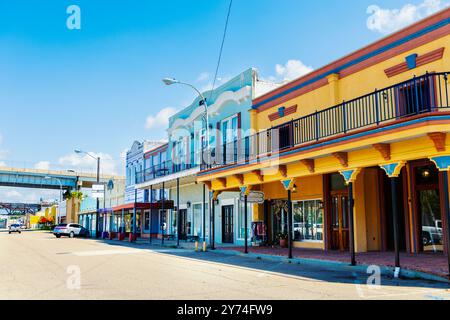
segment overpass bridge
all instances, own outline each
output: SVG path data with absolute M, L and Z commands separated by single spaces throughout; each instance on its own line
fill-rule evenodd
M 85 188 L 90 188 L 96 181 L 96 174 L 90 173 L 80 173 L 69 171 L 41 170 L 39 169 L 28 169 L 9 167 L 0 167 L 0 186 L 9 187 L 31 188 L 48 189 L 52 189 L 59 190 L 61 187 L 66 190 L 74 190 L 80 187 Z M 120 178 L 112 175 L 100 175 L 100 181 L 105 183 L 110 180 Z
M 35 213 L 40 211 L 41 209 L 41 204 L 37 204 L 15 203 L 4 203 L 0 202 L 0 213 L 4 212 L 8 215 L 20 215 L 35 214 Z

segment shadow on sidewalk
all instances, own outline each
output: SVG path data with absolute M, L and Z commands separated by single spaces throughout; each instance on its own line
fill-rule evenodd
M 176 249 L 176 242 L 166 242 L 165 246 L 161 246 L 161 240 L 153 240 L 151 245 L 147 242 L 132 243 L 125 241 L 98 239 L 94 240 L 108 245 L 132 248 L 137 248 L 151 251 L 157 254 L 161 254 L 174 257 L 181 259 L 187 259 L 204 263 L 208 263 L 221 264 L 237 268 L 260 272 L 261 283 L 264 284 L 263 280 L 265 276 L 275 275 L 291 277 L 295 280 L 299 278 L 330 282 L 349 284 L 364 286 L 368 283 L 368 279 L 373 273 L 368 273 L 358 268 L 354 268 L 349 265 L 336 266 L 323 264 L 288 262 L 285 260 L 276 261 L 267 259 L 263 257 L 245 256 L 239 253 L 235 254 L 214 251 L 200 252 L 194 252 L 194 243 L 180 243 L 188 248 Z M 383 275 L 381 278 L 380 286 L 396 286 L 416 288 L 436 288 L 449 289 L 450 285 L 442 282 L 419 279 L 397 279 Z

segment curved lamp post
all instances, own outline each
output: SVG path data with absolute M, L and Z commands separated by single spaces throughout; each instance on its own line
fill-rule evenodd
M 204 118 L 206 129 L 205 128 L 206 142 L 206 149 L 208 157 L 208 165 L 211 161 L 210 154 L 210 149 L 209 126 L 209 121 L 208 108 L 207 101 L 203 94 L 193 85 L 188 83 L 182 82 L 176 79 L 172 78 L 163 78 L 163 83 L 168 86 L 178 84 L 187 86 L 191 88 L 200 96 L 203 101 L 204 111 Z M 203 206 L 203 233 L 205 234 L 206 227 L 205 222 L 205 200 Z M 203 250 L 206 251 L 206 240 L 204 235 L 203 244 Z M 202 153 L 202 161 L 204 160 L 204 156 Z M 178 216 L 177 222 L 178 220 L 178 224 L 180 220 Z M 205 193 L 205 189 L 203 189 L 203 194 Z M 178 226 L 178 233 L 180 230 Z M 179 194 L 177 191 L 177 197 Z M 179 211 L 179 208 L 176 209 Z
M 59 218 L 59 214 L 60 208 L 62 201 L 62 189 L 63 189 L 61 180 L 59 178 L 48 176 L 47 176 L 43 179 L 50 180 L 55 180 L 59 183 L 60 187 L 60 199 L 58 207 L 58 211 L 56 217 L 56 223 L 58 224 L 60 223 Z
M 100 157 L 96 157 L 89 153 L 85 151 L 77 149 L 75 149 L 74 152 L 78 154 L 84 154 L 96 160 L 97 162 L 97 169 L 96 182 L 99 183 L 100 183 Z M 95 235 L 96 239 L 98 237 L 97 233 L 98 229 L 99 213 L 99 200 L 97 197 L 96 202 L 96 218 L 95 231 Z

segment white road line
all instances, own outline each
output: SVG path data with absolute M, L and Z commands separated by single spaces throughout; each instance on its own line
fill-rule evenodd
M 111 255 L 130 254 L 142 253 L 142 251 L 140 250 L 135 249 L 131 249 L 129 250 L 104 250 L 88 251 L 74 252 L 71 254 L 78 256 L 96 256 Z

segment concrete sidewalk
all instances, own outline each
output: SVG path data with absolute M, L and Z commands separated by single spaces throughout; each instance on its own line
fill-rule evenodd
M 302 249 L 293 248 L 293 259 L 288 260 L 288 249 L 276 247 L 249 247 L 247 256 L 257 258 L 268 259 L 276 261 L 283 261 L 304 264 L 331 265 L 342 268 L 367 271 L 367 268 L 372 265 L 379 266 L 383 274 L 389 276 L 394 276 L 395 267 L 394 266 L 395 257 L 393 252 L 378 252 L 360 253 L 356 254 L 357 266 L 350 266 L 350 253 L 335 251 L 326 251 Z M 400 257 L 401 269 L 400 277 L 412 279 L 423 279 L 450 283 L 450 279 L 448 273 L 447 256 L 442 254 L 412 254 L 402 253 Z M 223 247 L 218 249 L 220 252 L 237 255 L 244 255 L 244 249 L 240 247 Z
M 395 269 L 393 265 L 394 258 L 393 253 L 375 253 L 357 254 L 357 266 L 351 266 L 349 262 L 349 254 L 340 252 L 327 252 L 315 250 L 293 249 L 294 259 L 287 259 L 287 249 L 266 247 L 249 247 L 249 254 L 244 254 L 244 247 L 227 246 L 219 247 L 215 250 L 208 248 L 208 252 L 213 252 L 233 256 L 239 256 L 254 259 L 297 264 L 304 265 L 322 267 L 331 267 L 341 271 L 354 271 L 366 273 L 369 266 L 374 265 L 380 267 L 383 276 L 394 277 L 394 273 Z M 446 283 L 450 283 L 450 281 L 445 270 L 446 266 L 446 256 L 423 255 L 415 255 L 401 254 L 402 267 L 400 277 L 407 279 L 418 279 L 436 281 Z M 177 240 L 164 240 L 163 246 L 161 239 L 152 239 L 151 243 L 146 239 L 139 239 L 135 242 L 113 240 L 102 240 L 112 244 L 119 245 L 155 248 L 168 248 L 184 250 L 195 250 L 195 242 L 190 242 L 180 241 L 180 246 L 177 247 Z M 199 243 L 198 251 L 202 251 L 202 243 Z

